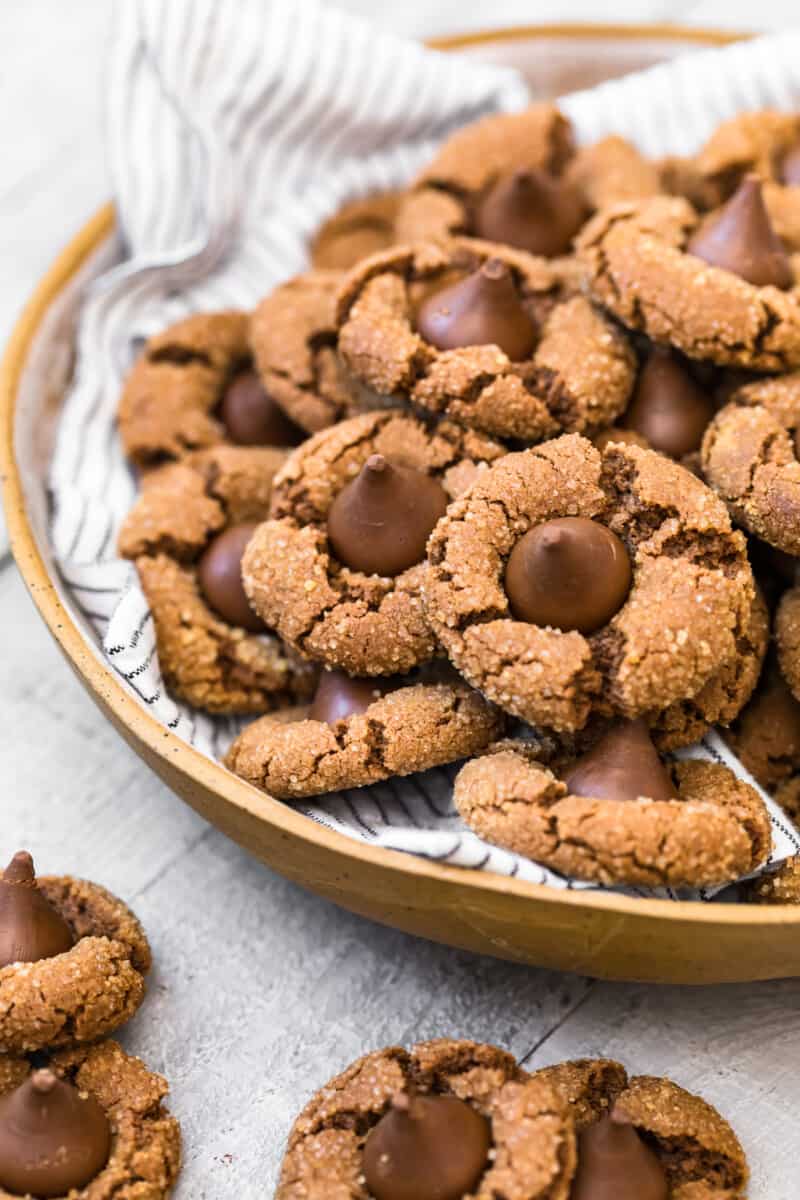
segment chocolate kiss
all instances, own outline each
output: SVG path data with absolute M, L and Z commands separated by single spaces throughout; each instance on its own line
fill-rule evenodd
M 624 603 L 631 585 L 631 565 L 625 546 L 618 537 L 603 524 L 586 518 L 567 517 L 551 520 L 534 527 L 517 542 L 508 560 L 505 576 L 505 588 L 513 614 L 517 619 L 566 631 L 576 630 L 587 635 L 605 625 Z
M 419 308 L 416 323 L 418 331 L 425 341 L 441 350 L 480 345 L 497 345 L 514 363 L 529 358 L 536 339 L 536 326 L 522 304 L 508 267 L 500 259 L 489 259 L 477 270 L 454 284 L 428 297 Z
M 585 220 L 586 212 L 581 196 L 574 187 L 541 170 L 532 169 L 501 176 L 484 198 L 477 211 L 474 224 L 478 236 L 492 242 L 510 245 L 537 255 L 552 257 L 567 253 L 573 238 Z
M 266 391 L 255 371 L 249 369 L 238 372 L 230 382 L 223 397 L 221 408 L 222 419 L 231 440 L 238 445 L 266 445 L 282 447 L 297 446 L 306 436 L 289 418 Z
M 265 625 L 249 605 L 241 578 L 241 560 L 248 543 L 257 527 L 256 523 L 243 523 L 228 528 L 212 540 L 200 559 L 197 568 L 199 585 L 208 605 L 230 625 L 240 627 L 252 633 L 264 632 Z
M 0 1098 L 0 1187 L 14 1195 L 38 1197 L 42 1199 L 65 1196 L 73 1189 L 81 1189 L 100 1173 L 108 1161 L 111 1144 L 111 1127 L 104 1111 L 95 1099 L 45 1069 L 33 1072 L 18 1088 Z
M 363 1152 L 363 1172 L 370 1196 L 377 1200 L 460 1200 L 473 1192 L 486 1167 L 490 1146 L 489 1122 L 465 1102 L 449 1095 L 411 1095 L 401 1092 L 393 1097 L 392 1106 L 368 1135 Z
M 569 794 L 599 799 L 631 801 L 643 796 L 657 802 L 677 799 L 675 787 L 654 746 L 645 721 L 623 721 L 613 727 L 591 750 L 576 761 L 564 779 Z
M 655 347 L 640 373 L 633 398 L 624 419 L 626 427 L 643 435 L 653 448 L 677 460 L 698 449 L 706 428 L 715 413 L 714 404 L 670 351 Z
M 610 1115 L 583 1129 L 578 1136 L 578 1164 L 570 1195 L 570 1200 L 669 1200 L 669 1187 L 665 1172 L 657 1156 L 643 1141 L 630 1121 L 615 1109 Z
M 800 143 L 788 152 L 783 161 L 781 169 L 781 176 L 784 184 L 790 186 L 796 186 L 800 185 Z
M 50 905 L 36 884 L 33 861 L 29 853 L 20 850 L 13 858 L 0 879 L 0 968 L 16 962 L 33 962 L 57 956 L 71 949 L 74 944 L 74 937 L 71 929 L 56 910 Z
M 792 286 L 793 276 L 789 260 L 782 243 L 775 233 L 763 201 L 761 182 L 757 175 L 746 175 L 731 198 L 718 213 L 713 215 L 701 225 L 687 245 L 687 251 L 714 266 L 731 272 L 757 286 L 771 285 L 783 289 Z
M 324 670 L 320 676 L 308 713 L 308 719 L 330 724 L 348 717 L 365 712 L 368 707 L 396 685 L 393 680 L 387 679 L 353 678 L 339 670 Z
M 343 488 L 334 501 L 329 512 L 327 526 L 331 547 L 339 561 L 354 570 L 369 574 L 396 576 L 425 558 L 427 541 L 434 527 L 447 508 L 448 496 L 435 478 L 417 470 L 389 462 L 383 455 L 373 454 L 367 460 L 357 477 Z

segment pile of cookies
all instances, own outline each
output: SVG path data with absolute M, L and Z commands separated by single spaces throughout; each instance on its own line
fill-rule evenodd
M 167 1083 L 108 1037 L 135 1014 L 143 999 L 152 956 L 145 933 L 128 906 L 99 885 L 67 875 L 36 878 L 30 853 L 19 851 L 0 875 L 0 1200 L 20 1197 L 101 1200 L 166 1200 L 180 1170 L 181 1142 L 179 1124 L 164 1107 Z
M 741 1200 L 749 1173 L 744 1152 L 732 1128 L 711 1105 L 665 1078 L 629 1075 L 620 1063 L 606 1059 L 568 1061 L 530 1073 L 498 1046 L 440 1038 L 405 1049 L 395 1046 L 364 1056 L 319 1090 L 301 1113 L 291 1129 L 275 1200 L 329 1200 L 332 1196 L 362 1200 L 669 1200 Z
M 155 623 L 162 675 L 173 695 L 207 712 L 254 715 L 226 756 L 228 768 L 258 788 L 288 801 L 465 760 L 454 788 L 458 813 L 481 836 L 575 878 L 605 884 L 713 886 L 737 880 L 766 862 L 772 842 L 768 815 L 759 793 L 724 765 L 669 757 L 719 725 L 755 776 L 791 814 L 800 809 L 800 593 L 794 572 L 800 541 L 800 116 L 769 111 L 746 114 L 721 126 L 695 157 L 652 162 L 618 136 L 576 149 L 570 124 L 552 104 L 486 119 L 453 135 L 407 191 L 346 205 L 316 236 L 312 269 L 275 288 L 252 313 L 222 312 L 191 316 L 151 339 L 127 379 L 119 407 L 119 434 L 141 481 L 141 495 L 120 531 L 120 552 L 134 562 Z M 800 867 L 793 862 L 741 890 L 753 902 L 798 902 Z

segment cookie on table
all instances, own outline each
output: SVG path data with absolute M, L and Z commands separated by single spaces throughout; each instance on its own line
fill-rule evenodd
M 19 851 L 0 876 L 0 1055 L 14 1055 L 93 1041 L 117 1029 L 134 1015 L 144 998 L 145 978 L 151 964 L 150 947 L 140 923 L 126 905 L 99 885 L 67 875 L 36 878 L 30 853 Z
M 590 292 L 628 328 L 646 334 L 653 342 L 670 345 L 692 359 L 771 372 L 785 371 L 800 365 L 800 299 L 795 270 L 796 265 L 775 233 L 763 203 L 758 177 L 747 175 L 727 204 L 703 217 L 682 198 L 657 196 L 640 202 L 609 206 L 589 222 L 577 239 L 578 255 L 585 269 Z
M 357 676 L 402 674 L 435 656 L 438 645 L 424 614 L 421 597 L 427 538 L 449 502 L 506 451 L 497 443 L 446 421 L 432 428 L 418 419 L 396 410 L 362 414 L 313 436 L 291 456 L 274 481 L 270 520 L 259 526 L 242 559 L 244 585 L 252 607 L 291 647 L 310 659 Z
M 506 457 L 481 474 L 436 527 L 429 544 L 424 596 L 428 621 L 454 665 L 469 682 L 505 710 L 538 727 L 560 731 L 580 730 L 592 714 L 632 717 L 662 711 L 674 702 L 692 698 L 738 653 L 737 636 L 751 621 L 754 586 L 743 535 L 733 530 L 727 510 L 710 489 L 675 462 L 636 446 L 611 443 L 602 454 L 585 438 L 573 433 Z
M 261 301 L 253 313 L 250 329 L 250 340 L 257 370 L 263 389 L 301 429 L 309 433 L 316 432 L 359 410 L 381 406 L 379 398 L 373 396 L 350 375 L 337 355 L 335 309 L 337 292 L 344 275 L 338 271 L 313 270 L 299 275 L 278 286 Z
M 458 238 L 446 245 L 422 244 L 391 249 L 360 264 L 346 277 L 338 299 L 339 353 L 353 375 L 377 393 L 409 400 L 414 406 L 494 436 L 537 441 L 564 431 L 587 431 L 610 424 L 626 407 L 635 378 L 635 356 L 624 333 L 584 297 L 574 293 L 557 269 L 545 260 L 501 246 Z
M 553 1087 L 567 1102 L 577 1128 L 577 1167 L 569 1200 L 594 1200 L 598 1195 L 623 1200 L 741 1200 L 749 1173 L 745 1152 L 730 1125 L 712 1105 L 668 1079 L 649 1076 L 629 1076 L 621 1064 L 608 1060 L 585 1059 L 562 1063 L 536 1071 L 532 1077 Z
M 178 1122 L 162 1104 L 168 1089 L 166 1081 L 111 1040 L 54 1054 L 45 1066 L 26 1064 L 22 1079 L 5 1079 L 6 1072 L 0 1073 L 0 1200 L 10 1200 L 21 1195 L 69 1200 L 80 1197 L 102 1200 L 167 1200 L 181 1168 L 181 1137 Z
M 513 1057 L 495 1046 L 439 1038 L 410 1048 L 392 1047 L 363 1056 L 321 1089 L 306 1106 L 291 1127 L 275 1200 L 329 1200 L 333 1196 L 387 1200 L 413 1196 L 421 1200 L 491 1200 L 499 1196 L 540 1200 L 566 1200 L 576 1158 L 574 1123 L 565 1100 L 544 1080 L 533 1079 L 517 1065 Z
M 391 245 L 395 239 L 395 222 L 398 210 L 405 197 L 405 191 L 390 191 L 346 202 L 320 227 L 311 244 L 311 259 L 313 268 L 327 270 L 347 270 L 362 259 Z
M 465 823 L 487 841 L 523 855 L 569 877 L 599 884 L 656 887 L 702 887 L 732 882 L 752 871 L 767 859 L 771 845 L 771 828 L 767 810 L 758 792 L 721 764 L 702 761 L 665 762 L 657 752 L 643 720 L 615 723 L 588 752 L 576 759 L 558 754 L 548 762 L 538 745 L 503 743 L 499 750 L 465 764 L 454 784 L 454 803 Z
M 739 387 L 711 422 L 704 436 L 701 453 L 701 465 L 704 477 L 726 503 L 738 523 L 774 547 L 791 555 L 800 555 L 800 374 L 799 370 L 782 376 L 758 380 Z
M 240 569 L 242 551 L 258 522 L 267 516 L 274 475 L 285 460 L 285 452 L 274 448 L 217 446 L 145 473 L 143 491 L 120 529 L 119 553 L 133 560 L 154 621 L 160 668 L 169 691 L 198 708 L 215 713 L 259 713 L 308 698 L 314 686 L 314 673 L 268 629 L 251 609 L 243 591 Z
M 230 748 L 224 763 L 237 775 L 279 799 L 292 799 L 361 786 L 448 763 L 482 751 L 502 733 L 503 719 L 501 713 L 454 674 L 437 673 L 366 679 L 352 678 L 339 671 L 323 671 L 310 706 L 291 708 L 259 718 L 244 730 Z
M 234 310 L 194 315 L 178 322 L 148 340 L 125 382 L 118 410 L 119 431 L 128 458 L 142 467 L 182 457 L 188 452 L 222 444 L 292 446 L 302 440 L 303 433 L 262 388 L 252 368 L 248 314 Z

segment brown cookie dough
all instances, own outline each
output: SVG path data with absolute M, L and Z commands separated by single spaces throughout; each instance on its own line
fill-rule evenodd
M 448 138 L 430 164 L 422 171 L 399 206 L 395 224 L 396 240 L 400 242 L 435 240 L 470 231 L 474 210 L 479 200 L 500 177 L 512 171 L 541 170 L 556 176 L 561 174 L 574 152 L 571 128 L 568 122 L 554 105 L 547 103 L 532 106 L 520 113 L 493 115 L 468 125 Z
M 742 534 L 732 531 L 727 511 L 708 488 L 674 462 L 637 447 L 612 443 L 602 455 L 587 441 L 574 433 L 505 458 L 483 474 L 450 509 L 430 538 L 424 596 L 429 623 L 455 666 L 470 683 L 507 711 L 537 726 L 563 731 L 583 728 L 592 712 L 635 717 L 693 697 L 736 654 L 736 636 L 750 621 L 754 590 Z M 504 581 L 508 558 L 524 534 L 547 521 L 566 517 L 590 519 L 622 539 L 630 562 L 633 583 L 626 600 L 607 623 L 588 635 L 514 619 Z
M 148 472 L 143 482 L 144 490 L 122 527 L 119 539 L 119 553 L 135 562 L 141 586 L 153 615 L 160 666 L 169 691 L 199 708 L 218 713 L 260 713 L 281 705 L 306 699 L 313 687 L 313 671 L 268 630 L 256 633 L 225 620 L 208 602 L 199 583 L 199 562 L 204 551 L 224 531 L 263 519 L 268 513 L 273 477 L 285 459 L 285 452 L 274 448 L 218 446 Z
M 738 523 L 773 546 L 791 555 L 800 555 L 800 466 L 797 443 L 800 432 L 800 370 L 772 379 L 764 379 L 740 386 L 712 421 L 705 434 L 701 452 L 702 471 L 707 481 L 726 502 Z
M 800 701 L 800 585 L 788 589 L 783 593 L 775 615 L 775 639 L 780 670 L 794 697 Z
M 493 1200 L 501 1196 L 513 1200 L 565 1200 L 575 1164 L 575 1138 L 572 1120 L 556 1091 L 543 1080 L 530 1079 L 509 1054 L 495 1047 L 446 1039 L 417 1044 L 408 1051 L 394 1046 L 362 1057 L 324 1087 L 312 1099 L 291 1127 L 275 1200 L 330 1200 L 334 1195 L 342 1200 L 368 1200 L 363 1171 L 365 1145 L 372 1130 L 391 1108 L 393 1097 L 412 1090 L 419 1096 L 452 1096 L 466 1103 L 490 1123 L 492 1149 L 478 1182 L 470 1191 L 471 1200 Z
M 800 366 L 800 295 L 796 285 L 786 292 L 771 286 L 757 287 L 729 271 L 711 266 L 685 249 L 700 220 L 698 213 L 685 199 L 658 196 L 635 203 L 614 205 L 600 213 L 585 226 L 577 241 L 579 256 L 586 270 L 590 293 L 630 329 L 646 333 L 655 343 L 672 345 L 690 358 L 726 365 L 776 372 Z
M 483 751 L 502 732 L 502 719 L 498 711 L 463 682 L 409 682 L 383 696 L 376 692 L 376 699 L 364 711 L 331 724 L 312 718 L 307 708 L 294 708 L 258 719 L 240 734 L 225 757 L 228 768 L 255 786 L 280 799 L 291 799 L 357 787 L 441 765 Z
M 465 764 L 454 784 L 454 802 L 465 823 L 487 841 L 523 855 L 569 877 L 607 885 L 701 887 L 730 882 L 752 871 L 767 857 L 771 843 L 770 819 L 758 793 L 724 766 L 694 760 L 672 764 L 668 769 L 678 798 L 614 799 L 571 794 L 560 776 L 567 775 L 573 763 L 556 758 L 550 765 L 536 760 L 524 742 L 515 749 L 506 748 Z
M 312 242 L 311 251 L 312 266 L 316 269 L 344 270 L 350 268 L 362 259 L 391 245 L 395 239 L 395 218 L 405 195 L 402 191 L 382 193 L 347 202 L 320 227 Z
M 260 302 L 251 319 L 250 340 L 257 369 L 263 386 L 297 425 L 308 432 L 317 432 L 362 407 L 379 407 L 379 402 L 353 379 L 338 357 L 336 347 L 335 300 L 343 272 L 315 270 L 297 276 L 277 287 Z
M 90 1046 L 61 1051 L 53 1055 L 48 1065 L 57 1075 L 96 1100 L 109 1119 L 113 1132 L 110 1156 L 104 1168 L 79 1192 L 73 1189 L 64 1200 L 143 1200 L 165 1200 L 171 1193 L 181 1166 L 181 1139 L 179 1123 L 162 1104 L 169 1088 L 163 1077 L 148 1070 L 140 1059 L 127 1054 L 116 1042 L 109 1040 Z M 8 1082 L 0 1075 L 0 1092 L 5 1093 L 20 1081 Z M 0 1200 L 17 1200 L 16 1196 L 0 1187 Z
M 151 965 L 150 948 L 141 925 L 125 904 L 100 885 L 68 876 L 47 876 L 37 879 L 38 889 L 73 932 L 75 944 L 63 953 L 33 962 L 16 962 L 0 969 L 0 1053 L 14 1055 L 93 1041 L 117 1029 L 134 1015 L 144 998 L 145 976 Z
M 570 295 L 560 271 L 545 259 L 475 240 L 457 239 L 442 247 L 429 243 L 392 249 L 359 265 L 347 277 L 340 292 L 338 310 L 340 354 L 354 375 L 376 392 L 408 399 L 416 406 L 492 435 L 537 441 L 563 431 L 595 430 L 613 421 L 626 407 L 635 377 L 635 358 L 624 334 L 581 295 Z M 495 344 L 485 344 L 439 351 L 415 329 L 415 315 L 422 300 L 444 287 L 471 274 L 492 259 L 508 267 L 522 308 L 533 323 L 536 344 L 525 361 L 514 362 Z
M 621 1064 L 608 1060 L 583 1059 L 544 1068 L 534 1073 L 533 1078 L 542 1080 L 554 1088 L 567 1100 L 580 1134 L 612 1111 L 630 1121 L 644 1141 L 655 1153 L 667 1177 L 669 1200 L 740 1200 L 749 1175 L 745 1153 L 729 1123 L 707 1102 L 667 1079 L 648 1076 L 629 1076 Z
M 195 315 L 178 322 L 149 340 L 126 380 L 118 408 L 119 431 L 127 455 L 140 466 L 147 466 L 168 459 L 180 459 L 188 452 L 230 441 L 219 410 L 229 384 L 240 373 L 250 369 L 249 316 L 243 312 L 225 311 Z M 302 435 L 279 416 L 280 445 L 296 444 Z
M 445 421 L 432 429 L 419 420 L 398 411 L 382 411 L 354 417 L 314 436 L 293 454 L 275 480 L 270 520 L 259 527 L 243 558 L 244 585 L 254 608 L 289 644 L 305 656 L 357 676 L 402 674 L 434 656 L 438 646 L 424 615 L 420 594 L 425 568 L 424 560 L 394 576 L 367 574 L 342 565 L 331 552 L 326 519 L 337 496 L 373 455 L 380 454 L 391 463 L 418 470 L 437 479 L 450 497 L 459 495 L 504 449 L 495 442 Z

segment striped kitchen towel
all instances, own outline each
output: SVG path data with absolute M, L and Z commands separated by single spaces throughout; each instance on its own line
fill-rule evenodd
M 272 286 L 306 266 L 309 237 L 343 201 L 405 184 L 452 130 L 489 112 L 519 110 L 528 100 L 526 87 L 514 71 L 432 51 L 385 34 L 316 0 L 118 0 L 108 63 L 109 156 L 119 221 L 119 263 L 90 288 L 79 324 L 75 378 L 65 401 L 52 464 L 52 542 L 68 598 L 85 616 L 86 630 L 138 699 L 165 725 L 209 756 L 221 757 L 238 723 L 198 714 L 167 695 L 159 668 L 152 620 L 132 567 L 115 556 L 116 533 L 135 496 L 135 480 L 123 457 L 114 422 L 121 382 L 144 338 L 193 311 L 252 306 Z M 563 100 L 581 141 L 621 132 L 652 154 L 692 151 L 720 118 L 760 103 L 800 106 L 800 36 L 786 35 L 702 54 Z M 458 864 L 567 886 L 571 883 L 521 858 L 488 846 L 462 828 L 451 804 L 452 771 L 441 771 L 320 799 L 301 810 L 351 836 Z M 772 806 L 776 861 L 799 849 L 796 834 Z M 696 753 L 727 753 L 717 738 Z

